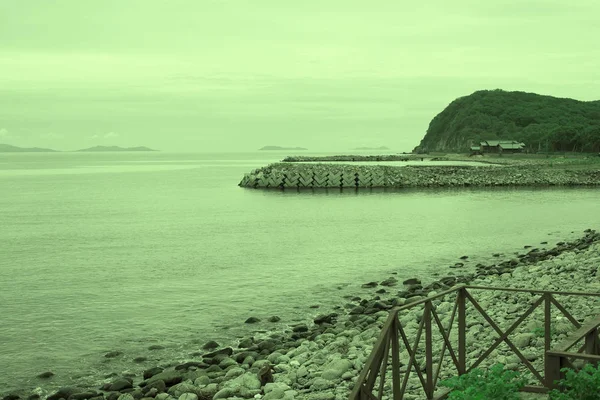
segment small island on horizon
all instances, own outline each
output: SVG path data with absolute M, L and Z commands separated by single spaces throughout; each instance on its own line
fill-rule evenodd
M 131 147 L 125 148 L 118 146 L 96 146 L 92 147 L 78 150 L 75 152 L 128 152 L 149 151 L 159 151 L 143 146 Z
M 20 152 L 18 153 L 25 152 L 59 152 L 59 151 L 51 149 L 34 147 L 30 148 L 26 148 L 14 146 L 6 144 L 0 144 L 0 153 L 15 152 Z
M 266 150 L 308 150 L 307 148 L 299 147 L 292 147 L 272 146 L 265 146 L 261 148 L 260 147 L 259 151 Z
M 351 149 L 354 150 L 389 150 L 391 149 L 385 146 L 381 146 L 379 147 L 358 147 Z

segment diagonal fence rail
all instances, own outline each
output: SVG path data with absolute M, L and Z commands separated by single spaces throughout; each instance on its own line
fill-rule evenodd
M 555 381 L 562 377 L 561 368 L 574 366 L 570 358 L 600 364 L 600 340 L 598 336 L 599 316 L 583 326 L 554 296 L 577 296 L 600 297 L 600 293 L 565 292 L 524 289 L 459 285 L 450 289 L 392 310 L 389 315 L 350 396 L 350 400 L 380 400 L 384 397 L 402 400 L 407 392 L 409 378 L 413 372 L 417 375 L 420 387 L 428 400 L 446 399 L 450 389 L 436 390 L 446 355 L 451 358 L 446 364 L 446 369 L 459 376 L 467 373 L 489 360 L 491 353 L 504 342 L 534 377 L 536 384 L 525 386 L 522 391 L 544 393 L 558 386 Z M 486 290 L 530 294 L 537 297 L 520 317 L 505 330 L 501 329 L 472 294 L 476 290 Z M 509 337 L 537 308 L 543 308 L 544 346 L 543 368 L 540 372 Z M 467 367 L 467 303 L 471 304 L 471 312 L 479 314 L 498 336 L 491 345 L 473 362 Z M 578 329 L 552 350 L 552 305 Z M 423 310 L 412 344 L 399 318 L 399 314 L 421 306 Z M 455 294 L 454 305 L 445 328 L 436 309 L 436 301 Z M 434 349 L 434 331 L 440 336 L 441 345 Z M 568 351 L 583 339 L 585 343 L 576 351 Z M 401 346 L 407 359 L 400 359 Z M 456 330 L 452 331 L 455 319 L 457 319 Z M 420 347 L 424 335 L 424 348 Z

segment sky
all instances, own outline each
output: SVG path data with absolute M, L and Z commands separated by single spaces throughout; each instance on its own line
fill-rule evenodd
M 386 146 L 399 152 L 412 150 L 424 135 L 431 119 L 455 99 L 481 89 L 518 90 L 587 101 L 600 99 L 600 0 L 435 0 L 423 1 L 383 0 L 0 0 L 0 143 L 70 150 L 97 145 L 144 146 L 172 152 L 253 151 L 265 145 L 302 146 L 314 151 L 340 151 L 362 146 Z

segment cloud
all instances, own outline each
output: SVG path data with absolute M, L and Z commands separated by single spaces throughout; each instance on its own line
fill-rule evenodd
M 17 135 L 14 134 L 16 133 L 11 132 L 6 128 L 2 128 L 4 127 L 0 128 L 0 140 L 5 141 L 11 141 L 16 140 L 18 139 Z
M 41 138 L 56 139 L 64 138 L 64 136 L 65 135 L 56 133 L 50 132 L 45 133 L 40 134 L 40 135 Z
M 117 133 L 112 131 L 105 134 L 95 134 L 89 137 L 92 139 L 106 139 L 115 138 L 121 136 Z

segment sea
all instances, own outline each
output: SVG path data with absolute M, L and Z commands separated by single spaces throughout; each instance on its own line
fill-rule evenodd
M 425 282 L 462 271 L 449 268 L 467 254 L 466 269 L 478 262 L 494 262 L 493 252 L 509 258 L 525 251 L 524 246 L 547 247 L 582 236 L 586 228 L 600 228 L 600 190 L 595 188 L 510 188 L 311 190 L 260 190 L 237 187 L 244 174 L 293 154 L 265 151 L 242 153 L 170 153 L 166 152 L 68 153 L 0 153 L 0 395 L 40 387 L 45 390 L 70 385 L 96 385 L 111 373 L 138 373 L 146 368 L 188 360 L 210 339 L 222 345 L 234 345 L 239 338 L 285 331 L 292 324 L 304 322 L 347 302 L 345 297 L 373 293 L 360 285 L 394 276 L 401 280 L 416 277 Z M 36 376 L 47 370 L 56 374 L 47 381 Z M 262 320 L 257 324 L 244 324 L 251 315 Z M 110 351 L 122 352 L 117 358 L 104 357 Z M 281 317 L 280 323 L 267 322 L 270 316 Z M 328 155 L 345 153 L 307 153 L 301 155 Z M 147 361 L 132 361 L 143 356 Z

